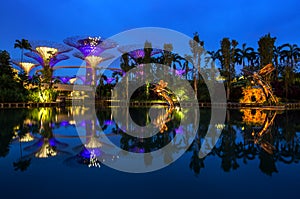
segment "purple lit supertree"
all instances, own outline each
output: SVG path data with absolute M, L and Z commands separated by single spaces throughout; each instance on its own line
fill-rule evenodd
M 104 61 L 105 60 L 113 58 L 114 57 L 110 55 L 106 55 L 106 56 L 102 54 L 105 50 L 113 48 L 117 46 L 117 44 L 113 41 L 109 40 L 105 40 L 100 37 L 80 36 L 75 36 L 73 37 L 65 38 L 64 43 L 77 49 L 81 52 L 79 53 L 75 53 L 74 56 L 81 59 L 86 61 L 86 79 L 85 84 L 97 85 L 96 84 L 96 74 L 97 76 L 96 69 L 97 65 Z
M 28 76 L 29 76 L 29 72 L 35 67 L 39 65 L 40 65 L 40 64 L 32 60 L 23 59 L 22 61 L 20 60 L 12 60 L 12 63 L 16 65 L 22 69 L 26 74 Z
M 152 48 L 152 44 L 146 41 L 143 49 L 139 47 L 141 46 L 133 45 L 120 46 L 118 49 L 123 55 L 127 53 L 129 56 L 134 62 L 140 70 L 137 74 L 137 76 L 139 76 L 143 78 L 145 75 L 143 68 L 143 63 L 147 63 L 151 60 L 147 60 L 145 59 L 150 58 L 155 55 L 164 52 L 160 49 L 154 48 Z
M 56 76 L 52 79 L 57 80 L 63 84 L 68 84 L 70 79 L 75 78 L 73 75 L 73 77 L 65 76 Z
M 145 49 L 143 48 L 138 48 L 138 46 L 134 45 L 125 45 L 127 46 L 122 46 L 118 48 L 119 51 L 124 54 L 124 53 L 128 53 L 129 56 L 136 61 L 139 59 L 143 59 L 145 56 Z M 162 52 L 162 50 L 160 49 L 153 48 L 151 52 L 150 51 L 150 56 L 152 56 L 156 54 L 158 54 Z
M 43 75 L 43 80 L 51 84 L 52 80 L 53 72 L 53 66 L 59 62 L 63 60 L 70 58 L 66 55 L 61 54 L 64 53 L 68 52 L 72 50 L 73 49 L 65 45 L 47 41 L 30 41 L 30 43 L 32 47 L 32 52 L 25 53 L 25 55 L 34 59 L 43 67 L 42 71 Z

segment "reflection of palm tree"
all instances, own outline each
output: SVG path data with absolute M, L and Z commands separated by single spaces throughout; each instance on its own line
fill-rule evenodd
M 15 169 L 13 170 L 17 171 L 18 170 L 23 171 L 28 170 L 26 169 L 30 166 L 31 162 L 31 158 L 27 159 L 22 159 L 22 156 L 17 162 L 13 162 L 13 165 Z
M 32 135 L 27 131 L 29 130 L 28 128 L 23 126 L 19 131 L 18 133 L 18 137 L 20 152 L 20 157 L 18 161 L 14 162 L 13 163 L 13 167 L 14 165 L 16 172 L 17 170 L 24 171 L 29 167 L 29 166 L 31 162 L 31 158 L 23 159 L 22 146 L 22 142 L 32 141 L 34 139 Z
M 266 174 L 271 176 L 272 174 L 272 173 L 276 172 L 277 173 L 278 171 L 275 164 L 275 160 L 274 155 L 271 155 L 265 152 L 266 151 L 261 151 L 259 155 L 260 162 L 259 167 L 262 172 Z
M 200 147 L 198 143 L 199 142 L 194 141 L 194 143 L 192 145 L 193 150 L 193 154 L 191 158 L 190 165 L 189 163 L 189 168 L 193 170 L 193 172 L 197 175 L 199 174 L 202 168 L 204 168 L 204 162 L 205 158 L 199 158 L 199 151 Z

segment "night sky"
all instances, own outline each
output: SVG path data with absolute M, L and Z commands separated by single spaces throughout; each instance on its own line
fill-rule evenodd
M 296 44 L 300 45 L 300 1 L 296 0 L 287 0 L 283 1 L 275 0 L 254 0 L 250 1 L 222 0 L 206 1 L 188 0 L 182 1 L 178 0 L 168 1 L 157 0 L 145 1 L 136 1 L 132 0 L 124 1 L 68 0 L 63 1 L 59 0 L 43 1 L 37 0 L 9 0 L 0 2 L 0 17 L 1 21 L 0 36 L 0 50 L 6 50 L 10 52 L 12 58 L 20 58 L 20 50 L 13 48 L 15 40 L 24 38 L 30 40 L 48 40 L 61 43 L 67 37 L 77 35 L 83 35 L 102 36 L 106 38 L 123 31 L 135 28 L 152 26 L 172 29 L 184 33 L 192 38 L 194 32 L 198 32 L 201 40 L 205 40 L 205 48 L 208 50 L 217 50 L 220 45 L 220 40 L 225 37 L 236 39 L 239 43 L 239 47 L 244 43 L 257 49 L 257 42 L 260 37 L 270 32 L 272 36 L 277 37 L 275 45 L 280 45 L 286 43 Z M 79 59 L 71 57 L 71 60 L 62 62 L 57 65 L 67 65 L 71 62 L 81 64 Z

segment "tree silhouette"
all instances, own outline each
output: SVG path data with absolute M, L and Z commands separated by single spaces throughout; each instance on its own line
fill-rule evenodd
M 32 47 L 28 40 L 24 39 L 20 39 L 22 40 L 15 40 L 14 48 L 18 48 L 21 49 L 21 58 L 20 60 L 22 63 L 24 54 L 24 49 L 27 50 L 32 50 Z

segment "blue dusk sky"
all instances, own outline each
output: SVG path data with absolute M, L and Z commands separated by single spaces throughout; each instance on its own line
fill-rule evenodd
M 220 45 L 220 40 L 225 37 L 232 39 L 236 39 L 239 43 L 239 47 L 244 43 L 257 49 L 257 42 L 260 37 L 268 33 L 277 38 L 276 45 L 280 45 L 284 43 L 296 44 L 300 45 L 300 0 L 253 0 L 249 1 L 243 0 L 216 0 L 212 1 L 192 0 L 179 1 L 181 0 L 165 1 L 161 0 L 141 1 L 129 0 L 125 1 L 67 0 L 53 0 L 49 1 L 33 0 L 9 0 L 0 2 L 0 17 L 1 21 L 0 36 L 0 50 L 8 50 L 12 58 L 20 58 L 20 50 L 13 48 L 15 40 L 24 38 L 30 40 L 47 40 L 61 43 L 67 37 L 77 35 L 87 35 L 109 37 L 120 32 L 135 28 L 146 27 L 160 27 L 172 29 L 184 33 L 192 38 L 194 32 L 198 32 L 201 40 L 205 41 L 205 49 L 210 50 L 217 50 Z M 72 62 L 81 63 L 77 58 L 71 57 L 70 61 L 63 61 L 57 65 L 67 65 Z

